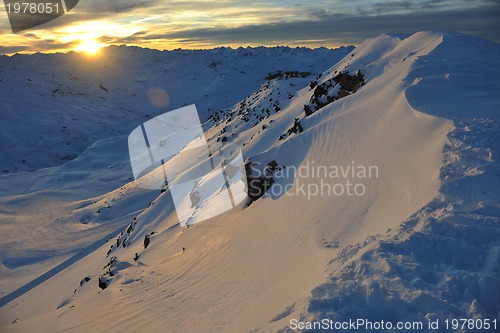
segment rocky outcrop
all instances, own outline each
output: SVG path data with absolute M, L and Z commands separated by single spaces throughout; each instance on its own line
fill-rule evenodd
M 269 162 L 263 170 L 259 170 L 257 167 L 257 163 L 250 162 L 245 164 L 245 168 L 247 180 L 247 193 L 250 200 L 250 204 L 255 201 L 262 197 L 265 193 L 271 186 L 274 182 L 273 173 L 282 167 L 274 160 Z
M 316 111 L 325 106 L 337 100 L 355 93 L 359 88 L 361 86 L 365 84 L 364 77 L 360 70 L 354 75 L 350 75 L 348 72 L 340 73 L 334 77 L 318 85 L 316 81 L 310 84 L 310 86 L 314 91 L 309 104 L 304 105 L 304 112 L 306 116 L 310 116 Z

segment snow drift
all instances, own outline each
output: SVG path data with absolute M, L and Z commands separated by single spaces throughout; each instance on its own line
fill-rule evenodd
M 179 226 L 169 191 L 146 191 L 125 179 L 130 173 L 124 136 L 98 142 L 76 160 L 57 168 L 37 170 L 26 179 L 22 173 L 1 177 L 2 189 L 30 184 L 26 191 L 4 190 L 0 214 L 7 221 L 2 230 L 34 242 L 34 252 L 47 244 L 39 238 L 41 232 L 25 233 L 18 229 L 33 213 L 48 221 L 59 221 L 60 233 L 65 239 L 60 256 L 68 263 L 49 262 L 53 273 L 26 288 L 30 275 L 3 258 L 3 284 L 8 291 L 1 300 L 0 324 L 3 331 L 117 331 L 141 329 L 177 332 L 220 331 L 286 331 L 291 319 L 313 320 L 321 318 L 340 319 L 363 317 L 379 320 L 403 320 L 454 317 L 499 317 L 499 263 L 498 144 L 498 119 L 494 111 L 499 104 L 498 44 L 464 35 L 422 32 L 406 38 L 388 34 L 366 41 L 313 81 L 302 77 L 269 81 L 231 108 L 216 112 L 205 122 L 207 142 L 223 142 L 228 149 L 241 147 L 248 162 L 257 168 L 273 164 L 273 181 L 265 195 L 214 218 L 184 229 Z M 74 255 L 69 249 L 79 243 L 70 237 L 81 225 L 83 220 L 88 233 L 103 225 L 120 230 Z M 348 184 L 362 184 L 363 194 L 347 194 Z M 107 144 L 115 150 L 110 161 L 98 151 Z M 326 169 L 339 171 L 316 177 L 312 172 Z M 361 78 L 349 89 L 350 77 Z M 358 173 L 373 167 L 375 173 Z M 50 234 L 49 226 L 40 230 Z M 210 197 L 202 204 L 211 205 Z

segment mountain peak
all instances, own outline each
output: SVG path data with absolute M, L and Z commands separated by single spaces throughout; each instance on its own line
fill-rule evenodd
M 58 124 L 53 132 L 34 132 L 34 140 L 62 138 L 74 146 L 73 136 L 83 141 L 90 129 L 78 133 L 70 119 L 82 113 L 101 133 L 109 123 L 108 139 L 98 140 L 74 160 L 62 165 L 0 176 L 3 234 L 15 240 L 2 248 L 2 271 L 14 278 L 24 263 L 40 261 L 39 253 L 60 256 L 62 263 L 49 262 L 50 272 L 30 282 L 7 280 L 11 292 L 0 299 L 0 326 L 17 331 L 61 329 L 83 331 L 168 328 L 177 331 L 287 331 L 295 318 L 312 323 L 322 317 L 341 322 L 354 318 L 378 319 L 382 312 L 386 322 L 442 320 L 456 316 L 464 318 L 495 318 L 499 310 L 499 292 L 490 287 L 499 284 L 498 248 L 498 139 L 499 44 L 467 36 L 422 31 L 410 36 L 387 34 L 367 40 L 354 49 L 318 50 L 249 48 L 216 52 L 164 52 L 161 57 L 146 57 L 148 66 L 124 68 L 125 61 L 103 69 L 89 78 L 74 69 L 36 72 L 37 55 L 26 57 L 31 69 L 13 79 L 19 65 L 9 58 L 0 75 L 3 93 L 14 97 L 16 87 L 29 87 L 22 98 L 39 101 L 47 85 L 62 81 L 51 90 L 47 123 Z M 127 143 L 131 129 L 147 127 L 175 105 L 177 96 L 183 96 L 181 105 L 195 96 L 198 109 L 207 111 L 202 136 L 211 154 L 197 155 L 186 149 L 182 154 L 163 160 L 159 170 L 178 170 L 177 176 L 160 189 L 145 189 L 131 174 Z M 238 204 L 227 202 L 229 209 L 219 215 L 212 214 L 228 186 L 226 182 L 193 202 L 192 193 L 209 184 L 240 150 L 244 160 L 240 168 L 249 198 Z M 148 100 L 149 87 L 162 87 L 172 100 L 168 109 L 155 109 Z M 2 129 L 2 141 L 22 147 L 16 136 Z M 46 126 L 39 112 L 24 113 L 24 119 Z M 19 119 L 13 107 L 5 102 L 4 119 Z M 191 214 L 185 227 L 180 225 L 179 206 Z M 195 173 L 201 165 L 212 165 L 206 174 Z M 84 87 L 89 99 L 78 95 L 78 87 Z M 216 159 L 219 147 L 230 156 Z M 179 195 L 175 186 L 181 184 L 186 195 Z M 165 88 L 167 74 L 175 84 Z M 214 93 L 212 104 L 203 104 Z M 274 58 L 264 54 L 270 51 L 278 55 Z M 59 102 L 66 107 L 56 113 Z M 68 105 L 80 106 L 74 113 Z M 120 76 L 128 69 L 132 76 Z

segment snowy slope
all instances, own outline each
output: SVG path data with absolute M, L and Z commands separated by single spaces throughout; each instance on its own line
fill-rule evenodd
M 360 177 L 357 173 L 324 180 L 330 183 L 358 182 L 366 189 L 363 195 L 306 194 L 298 189 L 314 189 L 321 179 L 296 172 L 282 178 L 275 172 L 275 183 L 264 196 L 248 206 L 244 203 L 220 216 L 181 229 L 169 192 L 147 191 L 123 180 L 130 176 L 125 136 L 97 142 L 76 160 L 59 167 L 38 170 L 28 176 L 22 173 L 1 176 L 1 218 L 3 255 L 1 273 L 0 325 L 2 332 L 49 331 L 71 332 L 153 330 L 173 332 L 222 331 L 226 332 L 286 330 L 290 319 L 344 319 L 366 317 L 375 320 L 403 320 L 454 317 L 498 317 L 499 254 L 498 179 L 498 118 L 494 113 L 499 103 L 498 44 L 464 35 L 423 32 L 410 36 L 384 35 L 366 41 L 319 77 L 275 80 L 263 84 L 247 97 L 209 118 L 205 124 L 208 143 L 224 142 L 229 152 L 241 147 L 248 162 L 266 165 L 273 160 L 286 171 L 303 166 L 375 166 L 378 171 L 374 177 Z M 29 262 L 44 248 L 51 250 L 44 267 L 54 267 L 49 275 L 27 283 L 42 272 Z M 92 232 L 98 242 L 73 255 L 80 238 Z M 324 104 L 308 116 L 304 106 L 319 102 Z M 364 77 L 354 88 L 347 85 L 358 72 Z M 49 260 L 52 255 L 67 259 L 65 264 Z M 97 286 L 100 275 L 107 288 Z M 202 205 L 211 206 L 213 198 L 208 198 Z M 286 193 L 278 191 L 288 185 Z
M 334 50 L 323 48 L 316 49 L 279 47 L 271 48 L 220 48 L 212 50 L 186 51 L 182 50 L 161 51 L 122 46 L 118 47 L 112 46 L 102 50 L 98 56 L 92 57 L 74 53 L 0 56 L 0 155 L 0 172 L 32 171 L 41 167 L 59 165 L 76 157 L 97 140 L 119 135 L 128 135 L 137 124 L 172 109 L 196 103 L 202 116 L 233 104 L 246 96 L 264 82 L 267 73 L 279 70 L 296 70 L 320 73 L 350 52 L 353 47 L 343 47 Z
M 311 299 L 300 312 L 303 319 L 331 318 L 341 321 L 351 318 L 366 318 L 373 321 L 409 321 L 424 322 L 460 318 L 500 320 L 500 214 L 499 157 L 500 127 L 498 115 L 500 100 L 498 92 L 500 88 L 500 45 L 458 34 L 445 34 L 440 44 L 427 55 L 418 58 L 404 81 L 408 84 L 405 95 L 412 107 L 427 113 L 453 120 L 454 128 L 449 134 L 444 153 L 444 163 L 440 172 L 440 189 L 434 199 L 410 217 L 399 227 L 386 233 L 382 231 L 365 241 L 345 248 L 329 265 L 329 281 L 313 290 Z

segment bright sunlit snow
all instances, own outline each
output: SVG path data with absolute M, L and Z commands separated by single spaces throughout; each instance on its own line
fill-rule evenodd
M 100 50 L 108 55 L 100 65 L 85 63 L 79 72 L 68 66 L 78 60 L 76 54 L 0 57 L 1 159 L 0 194 L 0 332 L 121 332 L 125 331 L 196 332 L 264 332 L 287 331 L 291 318 L 304 320 L 364 318 L 389 321 L 458 318 L 500 318 L 500 237 L 499 172 L 500 46 L 493 42 L 461 34 L 422 32 L 407 37 L 390 34 L 367 40 L 355 49 L 253 49 L 161 52 L 121 47 Z M 183 196 L 188 228 L 180 226 L 172 197 L 174 190 L 147 189 L 135 182 L 129 158 L 128 135 L 135 128 L 159 114 L 194 102 L 201 111 L 207 145 L 222 145 L 234 157 L 241 147 L 245 163 L 254 163 L 256 171 L 276 163 L 275 179 L 265 195 L 250 204 L 242 203 L 224 213 L 198 224 L 211 212 L 221 210 L 221 194 L 210 185 L 216 176 L 207 173 L 196 185 L 212 194 L 194 206 Z M 176 172 L 179 182 L 196 172 L 197 163 L 184 164 L 174 159 L 166 165 Z M 151 101 L 147 90 L 161 86 L 171 98 L 167 108 L 160 109 Z M 280 70 L 310 72 L 306 74 L 265 80 L 266 75 Z M 341 195 L 311 191 L 332 189 L 320 182 L 340 183 Z M 363 195 L 348 195 L 346 182 L 362 185 Z M 328 166 L 330 178 L 325 180 L 310 173 Z M 19 108 L 20 98 L 37 108 Z

